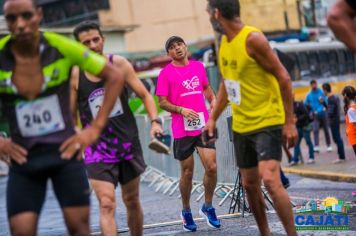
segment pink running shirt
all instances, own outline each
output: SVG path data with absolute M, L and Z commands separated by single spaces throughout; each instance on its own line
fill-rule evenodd
M 205 69 L 202 63 L 190 60 L 188 66 L 175 66 L 171 63 L 164 67 L 160 73 L 157 81 L 156 92 L 156 96 L 163 96 L 167 97 L 167 100 L 174 105 L 191 109 L 201 114 L 204 118 L 206 123 L 208 119 L 208 112 L 205 103 L 204 88 L 209 84 Z M 182 138 L 188 136 L 196 136 L 202 133 L 201 129 L 189 131 L 184 124 L 184 120 L 183 115 L 173 112 L 172 114 L 172 131 L 174 139 Z

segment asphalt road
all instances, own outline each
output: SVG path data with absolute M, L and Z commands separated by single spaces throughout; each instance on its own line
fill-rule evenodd
M 160 192 L 156 193 L 152 187 L 148 187 L 147 183 L 141 184 L 141 199 L 144 211 L 144 220 L 145 226 L 144 235 L 191 235 L 192 233 L 182 231 L 182 226 L 179 220 L 179 214 L 181 207 L 180 200 L 177 192 L 172 196 L 165 195 Z M 335 182 L 323 180 L 306 178 L 294 175 L 289 175 L 291 186 L 288 190 L 293 202 L 298 204 L 311 199 L 323 199 L 330 196 L 350 202 L 354 200 L 351 195 L 351 191 L 356 189 L 356 184 L 349 183 Z M 241 216 L 226 216 L 222 221 L 222 228 L 218 230 L 209 228 L 204 221 L 197 219 L 198 231 L 192 235 L 258 235 L 257 227 L 252 216 L 247 214 L 244 218 Z M 40 219 L 38 235 L 67 235 L 59 207 L 49 184 L 46 200 Z M 0 177 L 0 236 L 9 235 L 6 216 L 6 201 L 5 197 L 6 183 L 6 177 Z M 299 231 L 299 235 L 356 235 L 356 221 L 355 208 L 352 208 L 349 217 L 349 224 L 351 227 L 351 231 Z M 116 218 L 119 226 L 120 235 L 128 235 L 125 212 L 121 199 L 120 187 L 116 193 L 117 194 L 118 206 Z M 270 227 L 274 235 L 285 235 L 281 224 L 278 219 L 277 215 L 272 210 L 267 214 Z M 94 235 L 99 235 L 98 214 L 98 202 L 92 194 L 91 222 L 92 230 Z M 227 215 L 230 201 L 226 201 L 220 208 L 217 204 L 222 198 L 215 197 L 215 202 L 216 210 L 218 215 Z M 191 201 L 193 214 L 194 218 L 199 218 L 198 211 L 203 201 L 196 202 L 198 194 L 194 194 Z

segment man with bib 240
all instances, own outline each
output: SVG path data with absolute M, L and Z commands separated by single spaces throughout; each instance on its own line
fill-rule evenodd
M 267 40 L 260 30 L 244 24 L 240 17 L 240 6 L 238 0 L 208 0 L 207 10 L 212 25 L 215 31 L 223 34 L 219 50 L 219 68 L 223 79 L 218 92 L 216 105 L 206 125 L 209 135 L 212 135 L 216 120 L 230 101 L 233 121 L 232 126 L 236 160 L 241 172 L 243 185 L 247 193 L 247 199 L 256 221 L 261 235 L 272 235 L 268 226 L 265 210 L 266 209 L 260 185 L 262 180 L 273 201 L 275 209 L 286 231 L 289 236 L 296 235 L 291 205 L 288 194 L 282 185 L 280 178 L 280 163 L 282 156 L 282 142 L 289 148 L 295 145 L 297 133 L 293 118 L 293 104 L 291 80 L 288 73 L 279 60 L 277 56 L 270 47 Z
M 159 96 L 159 103 L 161 108 L 171 113 L 172 117 L 172 131 L 174 139 L 174 158 L 180 161 L 181 173 L 180 184 L 179 186 L 182 197 L 183 209 L 181 215 L 184 230 L 189 231 L 196 231 L 197 227 L 193 219 L 190 207 L 190 197 L 194 167 L 193 153 L 196 148 L 205 169 L 204 183 L 205 191 L 205 202 L 199 213 L 206 219 L 209 226 L 216 228 L 220 228 L 220 221 L 216 218 L 215 210 L 212 206 L 213 195 L 217 180 L 216 165 L 216 153 L 214 144 L 209 144 L 203 143 L 201 138 L 202 130 L 208 118 L 208 112 L 205 103 L 205 96 L 213 109 L 215 101 L 215 96 L 209 84 L 205 69 L 202 63 L 188 59 L 188 54 L 187 47 L 183 39 L 177 36 L 172 36 L 166 41 L 165 48 L 168 54 L 173 61 L 162 70 L 158 78 L 156 94 Z
M 96 141 L 105 125 L 109 114 L 124 84 L 120 71 L 108 63 L 105 58 L 94 53 L 78 43 L 57 34 L 46 32 L 39 32 L 39 26 L 42 16 L 42 10 L 36 4 L 35 0 L 6 0 L 3 7 L 7 25 L 11 35 L 5 36 L 0 42 L 0 97 L 5 115 L 8 119 L 11 139 L 0 138 L 0 157 L 11 157 L 11 163 L 7 187 L 7 213 L 9 220 L 11 235 L 36 235 L 39 216 L 45 199 L 47 182 L 50 179 L 63 214 L 69 235 L 90 235 L 89 222 L 89 197 L 90 191 L 83 162 L 77 159 L 75 153 L 80 154 L 85 147 Z M 106 89 L 104 104 L 96 117 L 87 128 L 77 133 L 75 132 L 69 107 L 69 80 L 71 67 L 77 65 L 82 69 L 98 76 L 105 78 Z

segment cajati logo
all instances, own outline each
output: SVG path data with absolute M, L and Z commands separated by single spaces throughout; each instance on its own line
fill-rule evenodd
M 308 201 L 301 205 L 298 205 L 295 210 L 295 225 L 297 230 L 350 230 L 349 222 L 349 218 L 347 214 L 351 206 L 342 200 L 332 197 L 328 197 L 322 200 L 312 200 Z

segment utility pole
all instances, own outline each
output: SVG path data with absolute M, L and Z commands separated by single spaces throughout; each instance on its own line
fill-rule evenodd
M 283 8 L 284 18 L 286 31 L 288 34 L 290 30 L 289 23 L 287 8 L 286 0 L 283 0 Z
M 312 14 L 312 18 L 314 25 L 314 27 L 317 27 L 317 23 L 316 12 L 315 0 L 310 0 Z
M 302 28 L 303 26 L 302 14 L 301 7 L 301 0 L 296 0 L 296 5 L 298 16 L 299 28 Z

